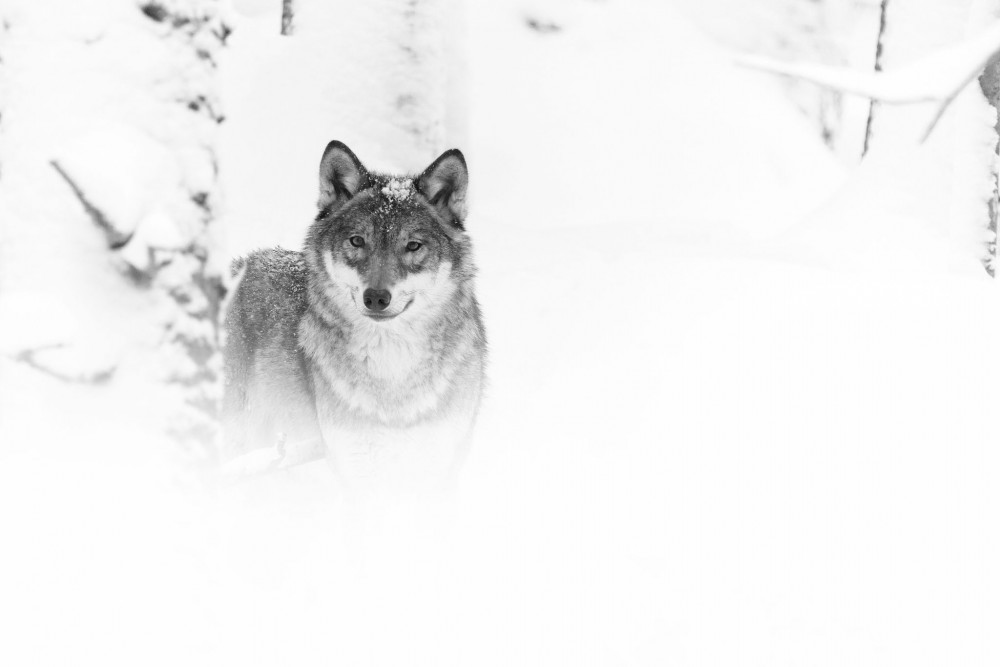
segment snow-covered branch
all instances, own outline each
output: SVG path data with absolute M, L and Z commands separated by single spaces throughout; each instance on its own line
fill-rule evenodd
M 104 232 L 110 249 L 116 250 L 125 246 L 132 237 L 132 233 L 123 233 L 115 227 L 101 209 L 92 203 L 77 183 L 58 162 L 53 160 L 49 163 L 68 185 L 94 223 Z
M 970 39 L 937 51 L 906 66 L 897 69 L 871 72 L 854 70 L 849 68 L 807 63 L 791 63 L 754 55 L 739 56 L 736 61 L 739 65 L 805 80 L 842 92 L 865 97 L 889 104 L 905 104 L 927 102 L 939 102 L 939 107 L 924 135 L 925 140 L 944 112 L 961 90 L 980 75 L 992 57 L 1000 52 L 1000 21 Z

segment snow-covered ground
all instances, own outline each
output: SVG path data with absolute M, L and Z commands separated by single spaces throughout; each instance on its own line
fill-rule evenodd
M 0 361 L 0 664 L 49 664 L 736 665 L 991 665 L 999 658 L 1000 562 L 997 426 L 999 297 L 964 238 L 936 225 L 941 193 L 921 158 L 934 145 L 846 173 L 787 100 L 778 81 L 731 66 L 729 55 L 669 2 L 470 2 L 466 146 L 473 191 L 468 227 L 475 241 L 491 349 L 490 388 L 461 488 L 435 522 L 402 517 L 394 528 L 361 538 L 345 519 L 330 476 L 322 463 L 232 486 L 180 470 L 166 440 L 149 431 L 143 398 L 116 387 L 70 386 L 6 359 Z M 326 109 L 294 100 L 308 89 L 283 75 L 312 56 L 259 35 L 274 13 L 239 13 L 223 67 L 225 113 L 220 166 L 227 203 L 226 234 L 231 253 L 277 243 L 295 247 L 311 217 L 316 163 L 326 139 L 340 138 L 379 168 L 392 148 L 327 130 Z M 283 67 L 253 69 L 271 56 Z M 562 28 L 539 33 L 528 21 Z

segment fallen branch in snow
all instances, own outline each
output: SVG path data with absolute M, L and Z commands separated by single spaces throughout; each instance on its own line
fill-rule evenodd
M 282 440 L 276 443 L 273 447 L 257 449 L 237 456 L 224 463 L 222 467 L 222 472 L 225 477 L 239 478 L 284 470 L 304 464 L 325 460 L 325 452 L 321 442 L 313 440 L 288 443 Z
M 35 370 L 62 381 L 75 384 L 104 385 L 113 378 L 116 368 L 112 366 L 89 374 L 73 375 L 60 372 L 49 367 L 35 358 L 38 353 L 50 350 L 63 348 L 61 344 L 54 344 L 21 351 L 11 357 L 14 361 L 25 364 Z
M 117 229 L 107 218 L 104 213 L 89 201 L 81 189 L 61 166 L 54 160 L 49 162 L 56 171 L 67 183 L 95 224 L 104 231 L 110 249 L 116 250 L 125 246 L 132 237 L 132 233 L 124 234 Z
M 976 36 L 964 42 L 937 51 L 915 62 L 895 70 L 869 72 L 853 70 L 849 68 L 811 64 L 788 63 L 765 57 L 749 55 L 739 56 L 736 60 L 738 65 L 809 81 L 824 87 L 890 104 L 905 104 L 927 102 L 938 102 L 939 106 L 921 140 L 927 139 L 948 107 L 961 91 L 981 74 L 992 57 L 1000 52 L 1000 21 Z

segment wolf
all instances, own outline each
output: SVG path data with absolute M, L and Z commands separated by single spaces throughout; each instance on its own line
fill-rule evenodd
M 418 175 L 390 175 L 368 170 L 344 143 L 331 140 L 320 160 L 318 214 L 307 233 L 302 253 L 278 248 L 257 251 L 235 262 L 234 269 L 242 274 L 228 307 L 224 359 L 226 381 L 223 399 L 224 458 L 232 460 L 265 451 L 270 465 L 287 466 L 324 455 L 348 487 L 427 488 L 448 483 L 466 453 L 484 389 L 488 341 L 474 287 L 475 269 L 471 242 L 465 228 L 468 172 L 464 155 L 456 149 L 446 151 Z

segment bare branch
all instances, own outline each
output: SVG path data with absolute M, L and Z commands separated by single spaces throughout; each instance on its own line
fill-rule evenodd
M 55 160 L 50 163 L 59 175 L 64 179 L 83 206 L 85 210 L 97 226 L 104 231 L 109 247 L 114 250 L 120 249 L 127 244 L 132 237 L 132 233 L 124 234 L 114 227 L 101 210 L 89 201 L 81 189 L 63 168 Z

